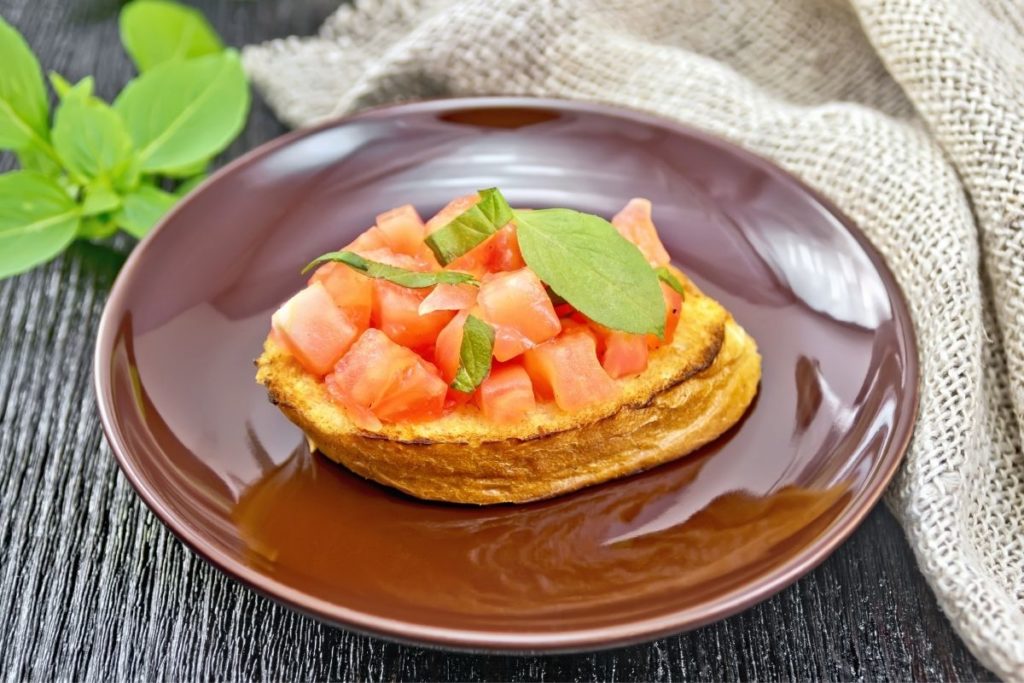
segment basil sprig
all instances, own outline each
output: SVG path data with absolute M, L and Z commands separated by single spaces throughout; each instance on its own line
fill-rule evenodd
M 658 280 L 663 279 L 674 289 L 681 292 L 682 284 L 665 268 L 663 274 L 653 269 L 636 246 L 627 240 L 606 220 L 598 216 L 560 208 L 524 211 L 513 211 L 497 189 L 480 190 L 483 218 L 469 210 L 426 239 L 443 264 L 477 245 L 511 220 L 515 220 L 519 248 L 526 264 L 545 284 L 554 301 L 564 301 L 594 321 L 606 327 L 636 334 L 653 334 L 663 337 L 666 311 Z M 431 239 L 443 233 L 441 240 Z
M 58 74 L 50 73 L 50 82 L 59 101 L 52 115 L 40 64 L 21 35 L 0 17 L 0 150 L 13 150 L 23 170 L 0 175 L 0 278 L 17 274 L 55 257 L 74 239 L 104 239 L 119 229 L 142 238 L 179 199 L 204 177 L 208 164 L 240 133 L 248 113 L 250 99 L 247 81 L 237 53 L 225 47 L 199 12 L 169 0 L 135 0 L 124 7 L 120 19 L 121 41 L 140 72 L 110 105 L 94 95 L 92 76 L 72 85 Z
M 661 266 L 655 269 L 656 274 L 660 280 L 666 283 L 669 287 L 682 296 L 684 296 L 685 292 L 682 284 L 676 276 L 665 266 Z
M 470 274 L 453 271 L 442 271 L 424 272 L 410 270 L 370 260 L 352 251 L 336 251 L 323 254 L 308 264 L 301 272 L 305 273 L 322 264 L 329 262 L 342 263 L 369 277 L 388 281 L 407 288 L 424 288 L 442 284 L 467 284 L 478 285 L 477 280 Z
M 446 265 L 475 247 L 506 225 L 512 218 L 512 210 L 497 187 L 478 191 L 480 201 L 461 214 L 444 226 L 430 234 L 425 241 L 442 265 Z
M 523 258 L 530 269 L 558 295 L 590 319 L 608 328 L 636 334 L 664 335 L 665 307 L 657 276 L 639 250 L 603 218 L 567 209 L 545 209 L 525 212 L 515 212 L 518 242 Z
M 463 325 L 463 333 L 460 349 L 460 363 L 455 377 L 451 384 L 452 388 L 467 393 L 474 391 L 487 377 L 490 373 L 495 335 L 494 329 L 487 323 L 470 314 Z

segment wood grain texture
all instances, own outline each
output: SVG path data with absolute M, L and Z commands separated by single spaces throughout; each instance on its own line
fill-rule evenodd
M 110 245 L 75 244 L 65 256 L 38 270 L 0 283 L 0 675 L 9 680 L 240 679 L 303 680 L 311 679 L 575 680 L 966 679 L 991 678 L 958 641 L 918 571 L 900 528 L 885 509 L 876 509 L 856 534 L 820 567 L 788 589 L 749 611 L 697 631 L 639 646 L 601 653 L 543 657 L 477 656 L 403 646 L 329 627 L 294 613 L 233 582 L 191 554 L 146 509 L 120 473 L 102 435 L 91 385 L 91 353 L 103 303 L 131 241 L 121 238 Z M 56 69 L 73 80 L 94 73 L 99 94 L 110 99 L 133 73 L 117 42 L 117 0 L 0 0 L 0 13 L 24 33 L 46 69 Z M 227 41 L 235 45 L 292 33 L 311 33 L 337 3 L 329 0 L 210 0 L 198 3 Z M 246 132 L 224 157 L 231 158 L 285 131 L 257 100 Z M 0 156 L 0 170 L 10 169 L 13 160 Z

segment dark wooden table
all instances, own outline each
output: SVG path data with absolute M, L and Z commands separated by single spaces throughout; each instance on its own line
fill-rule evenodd
M 645 645 L 605 652 L 545 657 L 481 656 L 409 647 L 336 629 L 294 613 L 236 584 L 191 554 L 149 513 L 120 473 L 102 435 L 91 385 L 91 361 L 95 332 L 105 299 L 130 242 L 120 241 L 111 248 L 76 243 L 66 255 L 44 268 L 0 283 L 0 675 L 6 679 L 249 679 L 298 680 L 331 678 L 386 679 L 722 680 L 727 679 L 968 679 L 991 678 L 958 640 L 918 571 L 901 529 L 887 510 L 878 507 L 854 536 L 820 567 L 788 589 L 750 610 L 700 630 Z M 44 70 L 56 70 L 73 80 L 93 73 L 99 94 L 110 99 L 133 72 L 118 43 L 116 20 L 119 0 L 0 0 L 0 13 L 21 31 L 40 57 Z M 228 42 L 236 45 L 294 33 L 311 34 L 338 0 L 210 0 L 198 3 Z M 247 130 L 224 157 L 229 159 L 285 131 L 265 106 L 256 100 Z M 9 170 L 14 160 L 3 155 L 0 170 Z

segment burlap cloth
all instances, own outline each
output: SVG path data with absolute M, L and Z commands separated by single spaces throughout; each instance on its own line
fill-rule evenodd
M 871 238 L 891 265 L 909 299 L 918 332 L 923 375 L 920 417 L 906 463 L 890 489 L 888 501 L 902 522 L 923 571 L 955 628 L 982 662 L 1003 678 L 1024 680 L 1024 270 L 1024 0 L 781 0 L 690 0 L 363 0 L 332 15 L 316 38 L 288 38 L 245 49 L 244 60 L 252 79 L 284 122 L 300 127 L 371 104 L 442 95 L 525 94 L 602 101 L 653 112 L 712 131 L 773 159 L 831 197 Z

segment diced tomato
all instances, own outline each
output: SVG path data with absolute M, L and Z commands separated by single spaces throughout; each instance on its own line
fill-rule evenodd
M 604 338 L 601 364 L 610 377 L 617 379 L 641 373 L 647 368 L 649 354 L 646 336 L 612 330 Z
M 666 309 L 665 336 L 664 341 L 658 339 L 657 335 L 647 335 L 648 348 L 657 348 L 664 344 L 671 344 L 680 319 L 683 297 L 663 281 L 659 281 L 662 291 Z
M 383 234 L 376 226 L 372 226 L 362 233 L 354 240 L 341 249 L 343 250 L 352 251 L 365 256 L 365 252 L 389 247 L 388 246 Z
M 398 253 L 413 255 L 419 254 L 422 248 L 425 235 L 425 225 L 414 207 L 408 204 L 385 212 L 377 216 L 376 225 L 388 247 Z
M 516 363 L 492 367 L 490 374 L 480 385 L 474 395 L 477 404 L 486 418 L 495 423 L 504 424 L 517 422 L 535 407 L 536 402 L 530 377 L 524 368 Z
M 421 303 L 419 309 L 421 315 L 441 310 L 458 311 L 471 308 L 475 304 L 478 291 L 478 287 L 468 284 L 451 285 L 442 283 L 437 285 L 433 289 Z
M 429 234 L 443 227 L 470 208 L 479 202 L 480 198 L 478 194 L 473 194 L 456 198 L 450 202 L 431 218 L 426 222 L 426 233 Z
M 626 239 L 635 244 L 652 265 L 657 267 L 666 265 L 670 262 L 670 258 L 658 235 L 652 219 L 652 206 L 649 200 L 641 198 L 635 198 L 630 200 L 620 212 L 614 216 L 611 222 Z
M 524 268 L 516 271 L 500 273 L 482 283 L 477 299 L 482 318 L 493 326 L 495 331 L 494 357 L 499 361 L 506 361 L 541 343 L 550 339 L 561 331 L 561 325 L 548 295 L 538 277 L 528 269 Z
M 566 318 L 572 316 L 576 313 L 575 309 L 568 303 L 565 303 L 554 306 L 554 309 L 559 318 Z
M 470 313 L 465 310 L 458 313 L 445 327 L 438 335 L 434 349 L 434 361 L 442 377 L 449 386 L 445 406 L 449 410 L 464 404 L 471 398 L 473 394 L 459 391 L 450 386 L 456 375 L 460 364 L 461 346 L 465 321 Z
M 326 379 L 326 385 L 330 395 L 342 405 L 353 421 L 365 428 L 374 428 L 375 419 L 386 422 L 411 421 L 435 419 L 442 414 L 447 387 L 435 367 L 407 348 L 395 343 L 379 330 L 371 328 L 363 333 Z
M 319 283 L 314 283 L 293 296 L 275 312 L 272 318 L 272 328 L 288 350 L 309 372 L 319 375 L 325 375 L 350 347 L 360 332 L 335 304 L 325 287 Z
M 320 281 L 334 302 L 350 320 L 360 333 L 369 326 L 372 311 L 373 287 L 371 280 L 343 263 L 326 263 L 316 269 L 308 284 Z
M 554 339 L 527 351 L 524 355 L 524 365 L 533 383 L 535 392 L 543 398 L 553 397 L 556 404 L 565 411 L 572 412 L 609 400 L 617 394 L 618 388 L 597 360 L 595 337 L 582 329 L 574 328 L 568 330 Z
M 466 253 L 452 261 L 446 269 L 468 272 L 480 277 L 485 273 L 515 270 L 525 267 L 525 263 L 520 252 L 515 225 L 509 224 Z
M 434 361 L 438 368 L 443 379 L 449 384 L 453 381 L 458 370 L 460 359 L 460 354 L 464 324 L 470 312 L 462 311 L 455 316 L 438 334 L 434 350 Z
M 416 349 L 432 345 L 440 332 L 449 322 L 455 314 L 451 311 L 441 310 L 421 315 L 418 310 L 429 292 L 425 289 L 411 289 L 382 280 L 373 280 L 375 292 L 371 319 L 373 326 L 381 330 L 392 340 L 411 349 Z
M 424 272 L 428 272 L 434 269 L 430 261 L 424 258 L 420 255 L 414 255 L 398 253 L 387 247 L 360 252 L 360 255 L 369 260 L 409 270 Z

